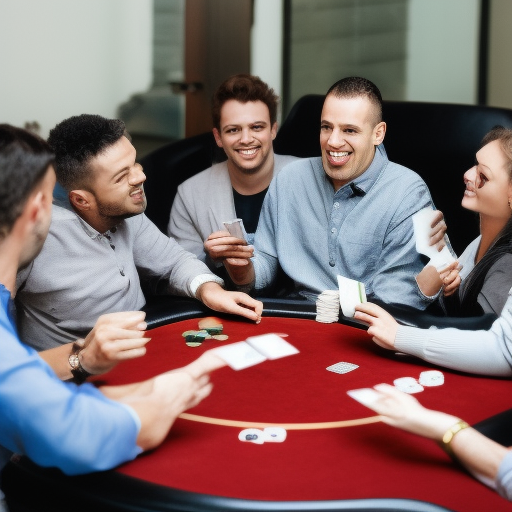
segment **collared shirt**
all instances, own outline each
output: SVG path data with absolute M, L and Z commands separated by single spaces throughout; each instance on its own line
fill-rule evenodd
M 313 158 L 292 163 L 284 168 L 271 184 L 264 203 L 255 239 L 255 255 L 253 259 L 256 278 L 255 286 L 258 291 L 272 284 L 279 263 L 287 275 L 294 279 L 296 290 L 312 299 L 325 290 L 338 288 L 337 274 L 364 282 L 368 299 L 376 298 L 385 303 L 404 304 L 423 310 L 432 300 L 421 293 L 414 278 L 424 266 L 415 246 L 412 215 L 423 208 L 432 206 L 431 196 L 426 185 L 417 174 L 388 160 L 384 148 L 380 145 L 368 170 L 352 182 L 335 191 L 323 168 L 321 158 Z
M 91 384 L 77 385 L 60 381 L 49 366 L 38 355 L 33 349 L 19 342 L 9 310 L 10 292 L 0 283 L 0 445 L 13 452 L 27 455 L 37 464 L 59 468 L 69 475 L 109 469 L 137 456 L 141 451 L 136 442 L 140 426 L 140 421 L 133 410 L 127 406 L 107 399 Z
M 143 214 L 121 221 L 115 229 L 103 234 L 98 232 L 73 212 L 54 206 L 50 231 L 41 252 L 29 266 L 18 273 L 16 303 L 18 311 L 18 327 L 21 339 L 36 349 L 46 349 L 84 337 L 92 328 L 100 315 L 112 312 L 139 310 L 146 302 L 139 281 L 153 294 L 170 294 L 195 296 L 198 278 L 203 278 L 201 282 L 212 281 L 223 283 L 203 263 L 166 236 Z

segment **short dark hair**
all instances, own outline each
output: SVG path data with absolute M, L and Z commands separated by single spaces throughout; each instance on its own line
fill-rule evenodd
M 340 80 L 331 86 L 327 92 L 325 97 L 332 95 L 338 98 L 348 98 L 365 97 L 375 106 L 375 125 L 382 121 L 382 95 L 376 85 L 369 80 L 361 77 L 347 77 Z
M 0 124 L 0 240 L 8 235 L 17 219 L 21 214 L 30 195 L 46 174 L 50 165 L 54 163 L 54 155 L 49 146 L 42 138 L 25 130 L 6 124 Z
M 55 153 L 55 169 L 59 183 L 68 191 L 83 188 L 88 189 L 91 177 L 89 164 L 92 159 L 120 140 L 122 136 L 127 136 L 125 125 L 123 121 L 116 119 L 108 119 L 98 115 L 83 114 L 68 118 L 55 126 L 50 132 L 48 142 Z
M 272 125 L 277 121 L 277 109 L 279 98 L 272 89 L 258 77 L 248 74 L 238 74 L 232 76 L 227 79 L 218 87 L 213 96 L 212 103 L 212 118 L 214 127 L 220 130 L 220 121 L 222 105 L 230 100 L 235 100 L 243 103 L 261 101 L 268 107 L 270 120 Z

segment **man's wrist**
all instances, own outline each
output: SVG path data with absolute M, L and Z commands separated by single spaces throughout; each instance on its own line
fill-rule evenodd
M 68 358 L 68 360 L 73 377 L 73 381 L 78 384 L 82 383 L 92 374 L 85 369 L 82 365 L 81 356 L 81 352 L 83 348 L 79 343 L 73 343 L 73 347 L 71 352 Z
M 195 277 L 191 282 L 189 286 L 190 291 L 193 297 L 197 297 L 197 293 L 199 288 L 204 284 L 209 282 L 213 282 L 218 284 L 222 287 L 224 287 L 224 280 L 219 277 L 215 275 L 210 273 L 211 274 L 201 274 Z

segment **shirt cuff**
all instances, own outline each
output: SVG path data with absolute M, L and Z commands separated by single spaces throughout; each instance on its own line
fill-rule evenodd
M 512 451 L 509 451 L 505 456 L 502 461 L 499 467 L 496 479 L 496 488 L 499 494 L 503 497 L 511 501 L 512 498 Z
M 194 278 L 191 282 L 189 286 L 190 291 L 193 297 L 196 297 L 197 289 L 203 284 L 209 282 L 213 282 L 217 283 L 224 288 L 224 280 L 217 276 L 213 274 L 200 274 Z
M 425 329 L 420 329 L 415 327 L 403 326 L 399 325 L 395 337 L 394 348 L 398 351 L 406 353 L 423 359 L 425 337 L 426 337 Z

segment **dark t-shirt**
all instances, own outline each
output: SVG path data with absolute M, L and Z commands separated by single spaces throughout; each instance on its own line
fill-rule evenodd
M 242 219 L 247 233 L 255 233 L 258 223 L 260 213 L 263 202 L 269 187 L 256 194 L 250 195 L 245 195 L 239 194 L 234 188 L 233 190 L 234 204 L 237 217 Z

